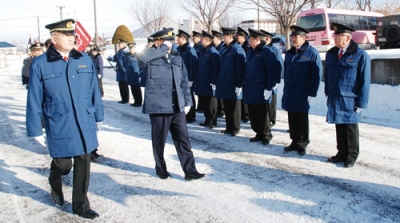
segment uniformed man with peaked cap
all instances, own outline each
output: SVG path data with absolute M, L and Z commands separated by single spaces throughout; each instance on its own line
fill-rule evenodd
M 26 89 L 28 89 L 29 79 L 29 69 L 32 62 L 35 58 L 43 54 L 43 50 L 44 44 L 42 43 L 34 43 L 29 47 L 31 54 L 28 58 L 24 59 L 23 63 L 22 72 L 22 84 L 25 85 L 26 85 Z
M 61 206 L 65 203 L 62 188 L 62 175 L 67 175 L 73 166 L 72 212 L 84 218 L 90 219 L 99 218 L 99 214 L 92 210 L 87 195 L 90 176 L 90 153 L 99 146 L 96 131 L 100 130 L 104 115 L 97 77 L 92 60 L 88 55 L 75 50 L 74 22 L 73 18 L 60 21 L 45 26 L 50 30 L 52 43 L 44 54 L 36 58 L 32 63 L 30 70 L 30 82 L 27 101 L 26 122 L 27 135 L 33 138 L 43 146 L 48 147 L 50 155 L 53 159 L 51 163 L 49 181 L 51 188 L 51 196 L 56 205 Z M 46 142 L 42 134 L 42 116 L 46 135 Z

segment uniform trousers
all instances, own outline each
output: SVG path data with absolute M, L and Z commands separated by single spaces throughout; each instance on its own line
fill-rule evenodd
M 218 105 L 217 110 L 218 116 L 222 116 L 225 115 L 224 107 L 223 102 L 223 100 L 221 99 L 217 99 Z
M 249 112 L 248 105 L 243 103 L 243 100 L 241 103 L 241 120 L 246 121 L 250 120 L 249 119 Z
M 90 154 L 84 154 L 84 155 L 65 158 L 53 158 L 51 163 L 49 181 L 51 187 L 56 193 L 61 194 L 62 192 L 62 175 L 67 175 L 71 171 L 72 165 L 74 166 L 73 179 L 72 204 L 72 208 L 74 213 L 84 213 L 90 209 L 90 204 L 87 195 L 89 185 L 90 175 Z M 73 164 L 71 163 L 73 158 Z
M 269 117 L 271 125 L 275 125 L 276 123 L 276 116 L 277 100 L 277 96 L 276 94 L 272 94 L 271 101 L 269 104 L 270 108 L 269 109 Z
M 193 154 L 191 150 L 191 145 L 189 139 L 189 135 L 184 112 L 179 112 L 172 114 L 150 114 L 150 118 L 152 130 L 152 139 L 153 153 L 155 161 L 155 168 L 157 172 L 163 172 L 167 171 L 167 169 L 164 157 L 164 150 L 167 136 L 170 131 L 180 162 L 181 166 L 185 174 L 196 173 L 197 171 L 195 166 L 195 162 Z
M 140 86 L 132 85 L 130 85 L 132 95 L 134 99 L 134 104 L 137 105 L 141 105 L 143 101 L 142 93 L 141 88 Z M 128 100 L 129 102 L 129 97 Z
M 200 101 L 203 103 L 199 105 L 203 111 L 203 113 L 205 117 L 205 122 L 204 120 L 205 125 L 210 126 L 217 126 L 217 109 L 218 103 L 216 98 L 212 96 L 197 96 L 202 99 Z
M 338 156 L 348 160 L 355 161 L 357 160 L 359 153 L 359 133 L 358 124 L 337 124 L 335 125 L 336 131 L 336 138 L 337 142 Z
M 99 87 L 100 89 L 101 97 L 104 97 L 104 93 L 102 81 L 102 78 L 98 78 Z
M 194 95 L 193 86 L 191 89 L 191 95 L 193 104 L 190 109 L 188 113 L 186 115 L 186 120 L 190 121 L 194 121 L 196 117 L 196 100 Z
M 269 141 L 271 141 L 273 136 L 272 135 L 270 127 L 269 110 L 270 109 L 269 104 L 248 104 L 250 123 L 251 126 L 253 131 L 256 132 L 256 138 L 261 139 L 265 139 Z
M 122 102 L 127 103 L 129 102 L 129 89 L 128 85 L 126 81 L 119 81 L 118 83 L 121 99 Z
M 288 120 L 290 133 L 290 137 L 292 140 L 291 146 L 303 149 L 306 149 L 307 145 L 310 143 L 309 136 L 309 120 L 308 113 L 298 112 L 288 112 Z
M 240 130 L 241 114 L 241 100 L 228 100 L 224 99 L 223 102 L 225 111 L 226 131 L 227 132 L 237 132 Z

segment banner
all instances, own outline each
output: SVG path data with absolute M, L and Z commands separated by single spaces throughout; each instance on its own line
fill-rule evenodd
M 83 52 L 88 44 L 91 42 L 91 37 L 79 21 L 76 21 L 75 28 L 76 41 L 77 49 L 79 52 Z

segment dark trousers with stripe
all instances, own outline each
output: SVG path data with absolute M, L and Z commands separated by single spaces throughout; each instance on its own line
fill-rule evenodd
M 58 193 L 62 193 L 62 175 L 66 175 L 70 172 L 73 164 L 74 169 L 73 176 L 72 206 L 73 212 L 78 213 L 84 213 L 90 209 L 90 204 L 87 195 L 89 185 L 90 175 L 90 154 L 84 154 L 84 155 L 72 157 L 64 158 L 53 158 L 51 164 L 50 171 L 49 182 L 53 190 Z M 72 165 L 72 159 L 74 160 Z
M 308 113 L 296 112 L 288 112 L 288 120 L 290 133 L 290 137 L 292 140 L 291 146 L 293 146 L 299 148 L 306 149 L 307 145 L 310 143 L 309 136 L 309 120 Z
M 225 115 L 226 127 L 227 132 L 236 132 L 240 130 L 241 114 L 241 100 L 228 100 L 224 99 L 223 102 L 225 111 Z
M 195 165 L 195 160 L 191 148 L 186 120 L 184 112 L 180 112 L 173 114 L 150 114 L 150 118 L 152 130 L 151 129 L 152 139 L 153 153 L 155 161 L 155 167 L 156 171 L 162 172 L 167 171 L 166 163 L 164 157 L 164 150 L 167 136 L 170 131 L 177 152 L 180 163 L 185 174 L 188 174 L 197 172 Z
M 118 83 L 121 99 L 122 102 L 124 102 L 128 103 L 129 101 L 129 89 L 128 85 L 126 81 L 119 81 Z
M 256 132 L 256 137 L 260 139 L 265 139 L 271 142 L 272 136 L 273 138 L 270 127 L 269 110 L 269 104 L 248 104 L 250 123 L 251 126 L 254 132 Z
M 359 133 L 358 124 L 337 124 L 335 125 L 336 131 L 336 136 L 338 153 L 337 155 L 345 159 L 355 161 L 357 160 L 359 153 Z

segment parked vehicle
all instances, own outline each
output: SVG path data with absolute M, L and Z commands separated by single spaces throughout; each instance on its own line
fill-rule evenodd
M 379 17 L 377 21 L 376 36 L 376 46 L 380 48 L 381 49 L 396 48 L 400 48 L 400 15 L 391 15 L 389 16 Z
M 375 48 L 375 35 L 377 23 L 377 18 L 381 17 L 384 15 L 376 12 L 365 11 L 349 10 L 326 8 L 317 8 L 315 9 L 307 10 L 300 13 L 296 24 L 308 30 L 307 38 L 308 42 L 312 45 L 319 51 L 326 51 L 334 46 L 333 29 L 332 22 L 340 23 L 348 26 L 356 30 L 353 34 L 353 39 L 361 48 L 368 49 Z

